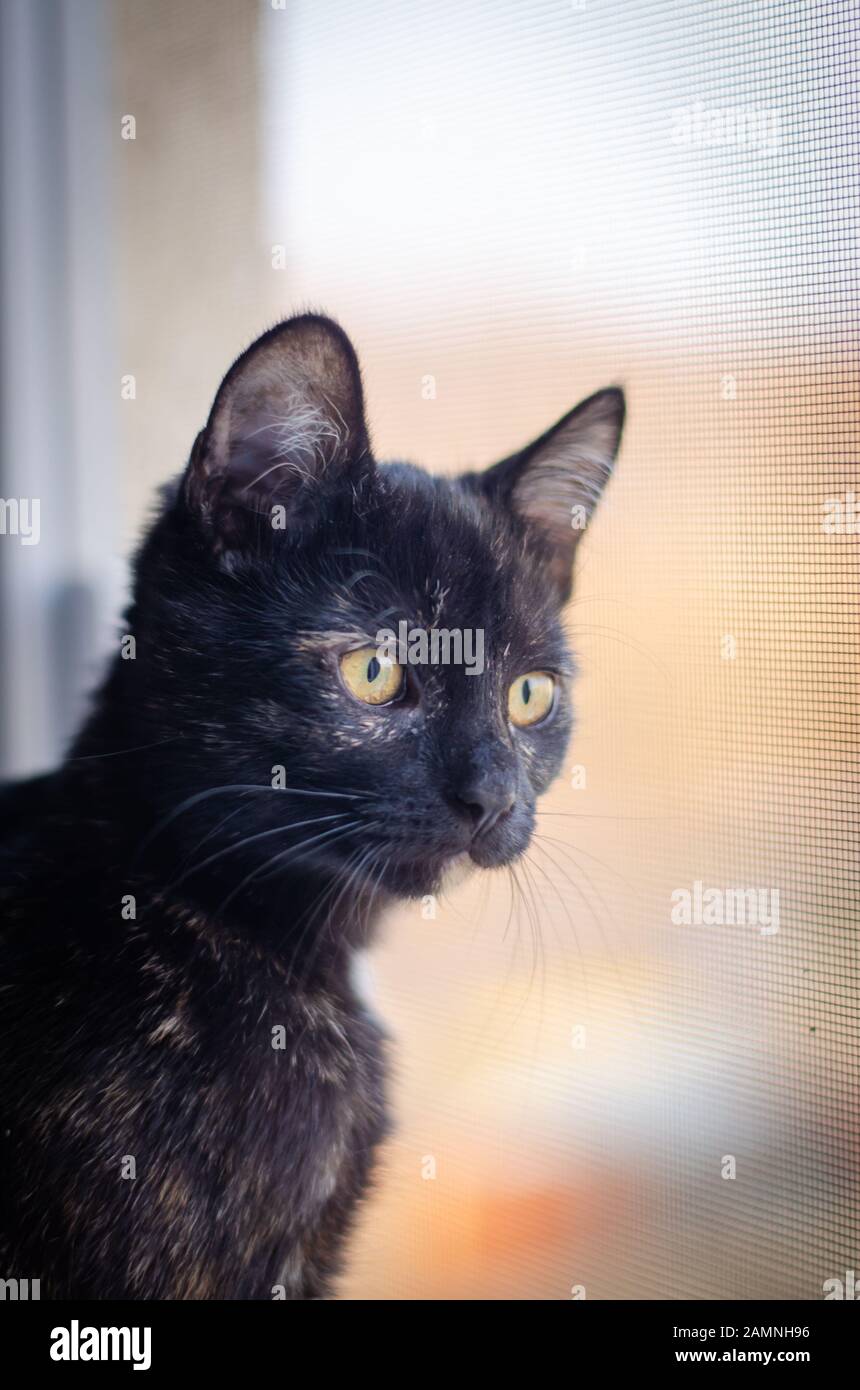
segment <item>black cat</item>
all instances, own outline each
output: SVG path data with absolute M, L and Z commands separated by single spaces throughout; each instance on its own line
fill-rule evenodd
M 571 725 L 571 662 L 559 624 L 577 542 L 612 467 L 623 422 L 623 395 L 615 388 L 593 395 L 527 449 L 481 474 L 443 480 L 404 463 L 377 465 L 369 447 L 358 364 L 349 340 L 331 320 L 306 314 L 266 332 L 228 371 L 183 477 L 171 486 L 137 560 L 134 596 L 121 646 L 87 723 L 60 770 L 0 793 L 0 908 L 2 912 L 0 1105 L 0 1275 L 41 1279 L 43 1297 L 209 1299 L 319 1298 L 328 1295 L 355 1206 L 367 1189 L 376 1146 L 385 1133 L 383 1036 L 350 984 L 350 963 L 392 897 L 432 894 L 455 859 L 490 868 L 511 862 L 529 844 L 536 800 L 560 768 Z M 379 654 L 380 630 L 480 631 L 486 644 L 483 674 L 442 659 L 416 665 Z

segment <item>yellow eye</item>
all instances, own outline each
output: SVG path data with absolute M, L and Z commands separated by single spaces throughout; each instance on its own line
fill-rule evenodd
M 403 667 L 386 657 L 380 657 L 375 647 L 369 645 L 343 654 L 340 659 L 340 667 L 343 680 L 347 688 L 358 700 L 371 705 L 381 705 L 391 702 L 402 690 L 404 679 Z
M 518 727 L 524 727 L 535 724 L 546 718 L 553 706 L 555 691 L 555 679 L 545 672 L 534 671 L 519 677 L 511 684 L 508 694 L 508 710 L 511 723 Z

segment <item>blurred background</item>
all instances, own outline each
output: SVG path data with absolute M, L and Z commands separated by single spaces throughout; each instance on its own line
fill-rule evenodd
M 435 0 L 3 0 L 0 9 L 0 518 L 0 751 L 6 776 L 48 768 L 60 755 L 116 634 L 128 561 L 161 483 L 182 467 L 223 372 L 246 342 L 278 318 L 310 305 L 338 317 L 360 350 L 377 454 L 411 457 L 442 473 L 486 464 L 536 435 L 586 393 L 617 380 L 628 390 L 628 427 L 617 472 L 583 548 L 569 627 L 581 662 L 579 731 L 517 880 L 480 876 L 439 902 L 434 919 L 412 904 L 393 916 L 370 963 L 377 1006 L 396 1038 L 395 1127 L 339 1289 L 344 1299 L 821 1298 L 823 1283 L 860 1269 L 858 1042 L 858 536 L 860 517 L 856 392 L 858 112 L 854 5 L 773 0 Z M 696 887 L 778 894 L 778 927 L 672 921 L 673 901 Z M 38 545 L 14 527 L 9 501 L 40 500 Z

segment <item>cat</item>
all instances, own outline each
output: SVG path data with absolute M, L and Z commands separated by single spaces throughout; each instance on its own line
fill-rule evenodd
M 507 866 L 529 845 L 537 799 L 559 771 L 572 725 L 572 663 L 560 622 L 578 544 L 614 464 L 625 407 L 618 387 L 592 395 L 528 447 L 483 472 L 443 479 L 405 462 L 378 464 L 371 453 L 357 354 L 341 328 L 323 315 L 301 314 L 267 331 L 229 368 L 182 476 L 169 485 L 136 560 L 133 594 L 118 652 L 62 767 L 0 793 L 0 1030 L 0 1266 L 7 1276 L 41 1278 L 42 1297 L 101 1299 L 317 1299 L 331 1296 L 357 1206 L 371 1185 L 375 1154 L 388 1129 L 385 1095 L 387 1038 L 354 989 L 352 964 L 391 901 L 436 893 L 451 865 Z M 482 632 L 486 665 L 480 674 L 451 663 L 417 665 L 378 654 L 377 633 L 401 624 Z

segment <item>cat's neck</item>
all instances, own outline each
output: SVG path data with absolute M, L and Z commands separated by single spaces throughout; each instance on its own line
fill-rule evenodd
M 223 899 L 235 891 L 211 882 L 174 889 L 169 885 L 159 893 L 159 901 L 171 917 L 182 922 L 215 948 L 246 949 L 253 955 L 272 961 L 274 967 L 302 980 L 321 979 L 347 971 L 353 953 L 370 945 L 387 901 L 367 885 L 350 885 L 346 875 L 294 871 L 279 879 L 275 890 L 235 896 L 227 905 Z
M 368 942 L 368 936 L 382 912 L 381 904 L 367 900 L 361 905 L 324 916 L 318 912 L 319 893 L 299 876 L 294 876 L 289 910 L 280 915 L 258 916 L 252 921 L 242 908 L 221 913 L 202 905 L 198 900 L 176 894 L 158 897 L 155 904 L 155 918 L 168 924 L 170 931 L 187 939 L 188 949 L 217 964 L 223 974 L 232 976 L 237 983 L 265 979 L 278 991 L 286 983 L 292 995 L 323 992 L 351 993 L 355 974 L 355 957 Z
M 123 672 L 110 675 L 102 699 L 80 735 L 57 779 L 66 818 L 77 822 L 79 852 L 99 865 L 99 872 L 116 877 L 118 893 L 137 895 L 141 913 L 158 913 L 196 933 L 216 954 L 268 961 L 274 969 L 308 982 L 347 977 L 352 955 L 371 941 L 388 900 L 369 884 L 344 873 L 286 865 L 279 873 L 242 883 L 248 871 L 238 869 L 230 856 L 195 874 L 187 853 L 162 826 L 164 815 L 154 809 L 145 788 L 152 783 L 152 759 L 166 757 L 168 741 L 140 741 L 126 729 L 117 702 L 106 697 Z M 98 827 L 87 819 L 91 812 L 98 815 Z M 209 851 L 199 854 L 201 864 Z

